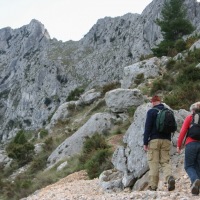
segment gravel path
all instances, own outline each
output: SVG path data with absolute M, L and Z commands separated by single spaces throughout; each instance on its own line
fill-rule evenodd
M 42 189 L 37 191 L 33 194 L 27 198 L 23 198 L 23 200 L 128 200 L 132 199 L 137 200 L 159 200 L 157 199 L 164 200 L 195 200 L 200 199 L 200 196 L 192 196 L 190 192 L 190 184 L 188 178 L 183 169 L 177 171 L 176 177 L 180 177 L 176 179 L 176 188 L 174 191 L 168 192 L 166 188 L 159 189 L 163 191 L 137 191 L 132 192 L 127 189 L 125 191 L 116 193 L 111 193 L 103 192 L 101 188 L 99 187 L 99 183 L 98 179 L 89 180 L 85 171 L 77 172 L 66 177 L 62 179 L 56 183 L 48 186 Z

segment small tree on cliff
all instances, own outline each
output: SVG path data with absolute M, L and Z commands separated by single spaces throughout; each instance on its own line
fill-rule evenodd
M 183 4 L 183 0 L 168 0 L 170 1 L 165 1 L 163 8 L 161 12 L 161 19 L 157 19 L 156 22 L 160 27 L 163 35 L 164 40 L 158 45 L 157 44 L 157 48 L 152 49 L 153 52 L 155 56 L 159 56 L 168 55 L 170 54 L 170 52 L 177 51 L 176 47 L 175 49 L 175 44 L 179 39 L 179 43 L 183 36 L 192 33 L 193 30 L 194 32 L 194 27 L 186 17 L 186 9 Z
M 26 164 L 32 160 L 34 153 L 34 145 L 27 141 L 25 134 L 23 130 L 22 130 L 18 132 L 15 137 L 8 145 L 6 149 L 7 153 L 9 157 L 15 159 L 19 165 L 20 166 L 22 166 Z

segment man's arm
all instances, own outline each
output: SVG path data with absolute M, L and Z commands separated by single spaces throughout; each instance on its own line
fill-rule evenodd
M 147 151 L 148 149 L 148 144 L 150 135 L 153 125 L 153 121 L 152 110 L 149 110 L 147 113 L 146 121 L 145 124 L 145 128 L 143 141 L 144 145 L 144 150 Z

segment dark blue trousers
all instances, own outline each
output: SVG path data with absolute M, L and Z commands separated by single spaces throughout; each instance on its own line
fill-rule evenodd
M 191 181 L 191 185 L 196 179 L 200 179 L 200 142 L 192 142 L 188 144 L 187 144 L 185 148 L 185 162 L 184 167 Z

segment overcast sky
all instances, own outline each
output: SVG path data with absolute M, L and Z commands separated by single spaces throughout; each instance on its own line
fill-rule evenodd
M 141 13 L 144 9 L 152 0 L 0 0 L 0 29 L 6 27 L 10 27 L 14 29 L 29 24 L 32 19 L 36 19 L 40 21 L 45 27 L 48 31 L 51 37 L 60 40 L 64 41 L 73 40 L 80 40 L 90 29 L 97 21 L 99 19 L 108 16 L 112 17 L 121 16 L 127 13 Z

